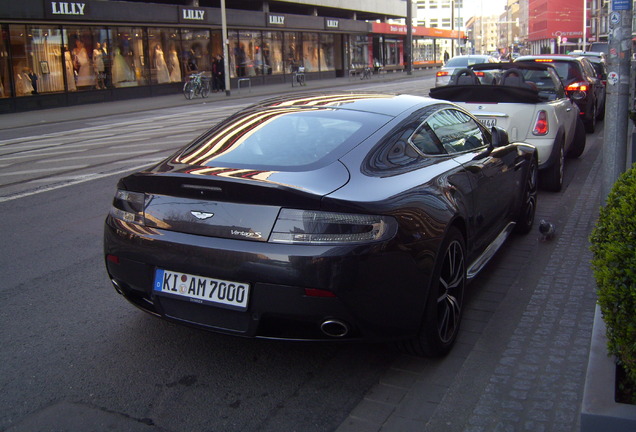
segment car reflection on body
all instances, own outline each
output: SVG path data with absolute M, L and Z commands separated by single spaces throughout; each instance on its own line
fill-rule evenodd
M 268 100 L 238 112 L 156 166 L 121 179 L 105 227 L 104 249 L 108 273 L 118 292 L 138 307 L 166 319 L 219 332 L 251 337 L 302 340 L 398 340 L 404 350 L 417 355 L 438 356 L 449 351 L 458 333 L 466 283 L 485 265 L 512 230 L 527 233 L 532 227 L 536 205 L 537 157 L 534 147 L 521 143 L 508 143 L 507 133 L 499 129 L 488 130 L 466 111 L 448 102 L 412 96 L 372 94 L 307 94 Z

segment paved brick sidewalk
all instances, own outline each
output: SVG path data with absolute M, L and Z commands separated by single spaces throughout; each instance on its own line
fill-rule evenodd
M 566 175 L 570 172 L 569 187 L 559 194 L 540 193 L 537 220 L 545 219 L 557 225 L 557 236 L 550 242 L 541 241 L 538 231 L 511 238 L 486 269 L 472 284 L 458 343 L 447 358 L 436 360 L 425 360 L 401 356 L 336 431 L 341 432 L 376 431 L 387 432 L 432 431 L 458 432 L 577 431 L 596 297 L 589 261 L 588 237 L 598 214 L 600 189 L 601 143 L 588 134 L 590 146 L 581 160 L 568 160 Z

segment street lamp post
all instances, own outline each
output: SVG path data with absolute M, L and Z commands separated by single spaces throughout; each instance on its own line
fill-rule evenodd
M 224 66 L 225 88 L 226 95 L 229 96 L 231 95 L 230 85 L 229 68 L 229 57 L 228 46 L 227 25 L 225 4 L 225 0 L 221 0 L 222 27 L 222 42 L 223 48 Z

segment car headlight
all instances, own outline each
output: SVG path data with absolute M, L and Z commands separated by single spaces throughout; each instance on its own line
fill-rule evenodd
M 121 189 L 116 192 L 110 212 L 110 215 L 115 218 L 128 222 L 143 225 L 144 223 L 144 211 L 145 195 L 142 193 L 126 191 Z
M 385 216 L 360 214 L 338 213 L 306 210 L 282 209 L 275 224 L 269 242 L 293 244 L 347 244 L 372 242 L 388 240 L 394 236 L 397 230 L 397 223 L 394 218 Z

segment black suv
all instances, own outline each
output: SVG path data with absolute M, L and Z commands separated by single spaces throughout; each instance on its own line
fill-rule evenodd
M 517 58 L 514 62 L 535 62 L 548 63 L 554 66 L 566 89 L 567 93 L 578 106 L 587 132 L 592 134 L 595 130 L 596 120 L 602 117 L 604 112 L 605 94 L 605 87 L 603 82 L 598 77 L 594 68 L 589 61 L 589 60 L 582 56 L 574 57 L 575 56 L 552 54 L 545 55 L 525 56 Z

